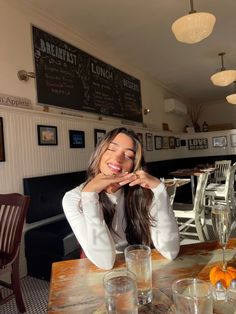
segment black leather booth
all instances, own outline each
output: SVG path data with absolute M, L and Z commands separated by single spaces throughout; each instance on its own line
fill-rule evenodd
M 84 170 L 80 172 L 67 173 L 37 177 L 23 178 L 24 194 L 30 195 L 31 201 L 26 220 L 29 228 L 31 228 L 30 224 L 54 217 L 56 220 L 49 223 L 46 223 L 41 226 L 30 229 L 25 233 L 25 253 L 27 264 L 28 275 L 43 279 L 50 280 L 51 264 L 54 262 L 68 259 L 79 258 L 80 256 L 81 249 L 63 213 L 62 204 L 62 199 L 66 191 L 67 191 L 77 186 L 84 181 L 86 174 Z

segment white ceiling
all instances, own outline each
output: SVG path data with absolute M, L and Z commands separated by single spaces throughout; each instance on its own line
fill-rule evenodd
M 212 74 L 220 70 L 221 62 L 218 53 L 222 51 L 226 52 L 224 62 L 226 69 L 236 69 L 236 0 L 194 0 L 194 7 L 197 12 L 210 12 L 216 16 L 216 23 L 212 34 L 200 43 L 190 45 L 181 43 L 176 40 L 171 30 L 171 25 L 177 18 L 187 14 L 190 10 L 190 0 L 18 0 L 30 3 L 45 11 L 50 15 L 78 31 L 84 38 L 114 55 L 121 61 L 149 74 L 160 81 L 172 91 L 192 103 L 201 103 L 222 100 L 233 91 L 233 85 L 226 87 L 217 87 L 212 84 L 209 78 Z

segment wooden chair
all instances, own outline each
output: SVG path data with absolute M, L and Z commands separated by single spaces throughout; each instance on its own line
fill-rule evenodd
M 207 173 L 203 173 L 198 177 L 198 181 L 196 189 L 196 193 L 194 199 L 194 204 L 180 204 L 174 203 L 173 206 L 174 213 L 177 220 L 179 226 L 180 236 L 182 238 L 189 238 L 196 237 L 202 242 L 209 239 L 205 218 L 204 193 L 206 187 L 209 174 Z M 191 232 L 193 227 L 197 232 Z
M 222 160 L 220 161 L 215 161 L 215 170 L 211 179 L 210 177 L 210 181 L 216 183 L 220 183 L 225 182 L 227 175 L 230 171 L 231 164 L 231 160 Z
M 20 245 L 22 234 L 23 227 L 30 199 L 29 196 L 25 196 L 17 193 L 10 194 L 0 194 L 0 274 L 4 272 L 5 269 L 11 267 L 11 280 L 10 284 L 0 279 L 0 285 L 12 290 L 12 293 L 3 299 L 0 293 L 0 305 L 4 304 L 14 297 L 16 301 L 17 307 L 20 313 L 24 313 L 26 311 L 22 296 L 20 285 L 19 270 L 19 259 Z
M 208 205 L 208 206 L 212 206 L 216 201 L 219 202 L 219 201 L 228 204 L 232 209 L 235 213 L 236 202 L 235 197 L 234 187 L 235 175 L 236 167 L 236 163 L 235 163 L 230 167 L 230 171 L 227 174 L 225 183 L 211 183 L 207 185 L 205 193 L 206 201 Z

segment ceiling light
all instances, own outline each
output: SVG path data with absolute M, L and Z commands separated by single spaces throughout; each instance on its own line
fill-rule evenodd
M 201 41 L 207 37 L 212 33 L 213 29 L 216 19 L 214 15 L 209 13 L 203 12 L 198 13 L 194 10 L 193 5 L 193 0 L 190 0 L 191 9 L 188 15 L 186 15 L 176 20 L 172 25 L 172 30 L 177 40 L 184 43 L 193 44 Z
M 234 82 L 236 79 L 236 70 L 226 70 L 224 66 L 223 57 L 225 54 L 225 52 L 222 52 L 218 54 L 221 58 L 221 67 L 220 71 L 212 75 L 210 78 L 213 84 L 217 86 L 227 86 Z
M 228 103 L 236 105 L 236 81 L 234 81 L 234 93 L 232 94 L 227 96 L 226 99 Z

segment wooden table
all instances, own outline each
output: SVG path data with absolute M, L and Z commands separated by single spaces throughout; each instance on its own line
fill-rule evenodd
M 100 269 L 95 266 L 87 259 L 80 259 L 76 260 L 71 260 L 53 263 L 52 268 L 48 307 L 48 314 L 76 314 L 80 313 L 91 314 L 89 313 L 99 314 L 106 313 L 104 302 L 103 277 L 106 271 Z M 179 255 L 174 261 L 170 261 L 161 256 L 156 250 L 152 250 L 153 280 L 153 301 L 151 304 L 139 307 L 139 313 L 174 313 L 174 308 L 172 298 L 171 285 L 176 279 L 188 277 L 196 277 L 204 280 L 208 280 L 210 268 L 214 265 L 222 262 L 222 252 L 217 242 L 214 241 L 181 246 Z M 231 314 L 235 313 L 236 305 L 232 303 L 219 301 L 214 301 L 214 314 Z M 226 257 L 230 265 L 236 267 L 236 239 L 230 239 L 227 248 Z M 114 268 L 125 268 L 125 263 L 123 254 L 118 254 Z
M 170 187 L 175 185 L 176 187 L 180 187 L 186 184 L 190 183 L 190 179 L 176 178 L 172 178 L 174 179 L 163 179 L 162 181 L 165 185 L 166 187 Z

